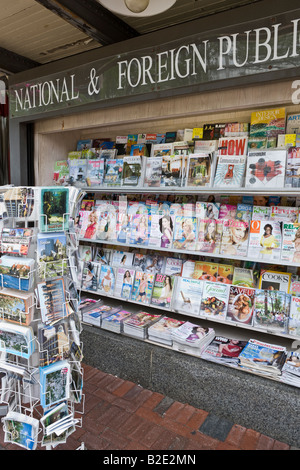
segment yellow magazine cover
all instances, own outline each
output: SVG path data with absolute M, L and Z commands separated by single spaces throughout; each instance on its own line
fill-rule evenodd
M 268 290 L 272 290 L 281 291 L 289 293 L 291 282 L 292 273 L 274 271 L 270 270 L 261 270 L 259 281 L 259 289 Z

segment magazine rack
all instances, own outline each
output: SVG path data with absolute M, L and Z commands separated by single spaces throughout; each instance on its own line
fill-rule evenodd
M 32 331 L 33 336 L 23 345 L 16 344 L 16 351 L 5 348 L 2 340 L 1 347 L 4 351 L 1 355 L 0 370 L 3 374 L 1 394 L 7 404 L 8 414 L 2 418 L 6 442 L 11 442 L 30 450 L 39 445 L 50 449 L 65 442 L 78 426 L 82 426 L 82 417 L 84 405 L 84 396 L 82 392 L 83 374 L 81 363 L 83 346 L 80 341 L 81 323 L 77 313 L 78 307 L 78 297 L 74 284 L 74 269 L 70 260 L 72 251 L 76 251 L 76 240 L 72 231 L 72 221 L 70 215 L 76 204 L 79 192 L 75 188 L 61 189 L 67 193 L 65 209 L 56 215 L 61 222 L 55 230 L 48 227 L 49 218 L 43 211 L 41 197 L 43 190 L 51 192 L 52 188 L 20 188 L 10 187 L 3 195 L 7 210 L 7 216 L 0 223 L 0 228 L 5 227 L 9 228 L 30 227 L 33 231 L 27 256 L 33 261 L 28 277 L 20 276 L 16 278 L 13 286 L 15 299 L 23 299 L 25 294 L 31 296 L 26 319 L 24 321 L 24 313 L 18 310 L 19 304 L 15 308 L 14 321 L 6 321 L 5 304 L 0 309 L 0 318 L 3 324 L 13 325 L 13 332 L 26 323 L 25 331 Z M 55 372 L 50 377 L 50 388 L 44 389 L 45 384 L 41 379 L 41 369 L 53 361 L 52 350 L 53 343 L 41 343 L 39 335 L 41 330 L 46 329 L 50 332 L 50 340 L 57 324 L 51 322 L 51 317 L 47 318 L 47 323 L 43 324 L 42 307 L 38 284 L 48 283 L 50 287 L 49 304 L 42 304 L 49 309 L 52 304 L 55 311 L 56 294 L 52 289 L 58 279 L 62 279 L 63 300 L 60 304 L 64 314 L 58 319 L 63 328 L 63 332 L 58 331 L 59 339 L 59 348 L 62 353 L 61 359 L 68 365 L 68 381 L 67 386 L 68 394 L 61 400 L 66 401 L 68 410 L 68 422 L 63 424 L 55 432 L 45 435 L 44 416 L 49 412 L 48 407 L 39 406 L 48 402 L 51 407 L 51 386 L 55 387 Z M 47 236 L 57 232 L 64 233 L 66 242 L 65 249 L 66 256 L 57 261 L 55 272 L 50 269 L 43 270 L 43 265 L 38 258 L 37 246 L 39 232 Z M 30 438 L 26 445 L 25 435 L 16 431 L 24 426 L 29 426 L 34 433 L 34 439 Z M 0 278 L 0 293 L 11 293 L 11 286 L 7 287 L 2 272 Z M 28 289 L 24 290 L 24 281 L 28 283 Z M 12 336 L 12 341 L 18 341 L 17 336 Z M 52 262 L 44 263 L 48 268 Z M 21 263 L 23 256 L 17 256 Z
M 79 291 L 93 294 L 102 298 L 110 298 L 112 302 L 115 300 L 119 303 L 122 301 L 131 304 L 139 305 L 141 310 L 151 308 L 166 312 L 174 313 L 182 320 L 196 319 L 209 325 L 215 324 L 217 330 L 217 334 L 227 336 L 230 328 L 234 337 L 238 334 L 243 339 L 250 340 L 256 333 L 259 337 L 261 334 L 266 338 L 265 341 L 270 343 L 274 342 L 274 338 L 285 345 L 289 344 L 291 348 L 300 337 L 284 332 L 275 331 L 267 326 L 262 325 L 259 329 L 254 325 L 219 318 L 202 313 L 194 315 L 187 310 L 178 306 L 178 302 L 173 299 L 170 307 L 164 307 L 156 306 L 151 303 L 141 303 L 134 300 L 122 297 L 113 293 L 106 294 L 103 290 L 100 291 L 98 285 L 96 289 L 84 288 L 83 278 L 78 284 Z M 245 261 L 262 262 L 267 265 L 271 265 L 300 267 L 300 263 L 294 263 L 280 259 L 275 261 L 271 259 L 262 260 L 257 256 L 246 256 L 204 252 L 196 249 L 186 249 L 174 248 L 173 245 L 165 248 L 160 246 L 160 243 L 156 244 L 136 244 L 129 242 L 122 242 L 116 241 L 115 237 L 108 239 L 86 238 L 79 236 L 79 243 L 84 245 L 88 244 L 93 247 L 101 246 L 114 249 L 123 248 L 130 252 L 157 253 L 165 254 L 169 256 L 173 254 L 192 256 L 203 260 L 210 258 L 221 260 L 215 262 L 222 262 L 229 258 L 232 260 Z M 206 197 L 211 194 L 228 195 L 240 194 L 242 190 L 245 195 L 278 195 L 278 189 L 264 190 L 251 190 L 247 188 L 233 189 L 228 188 L 216 189 L 213 187 L 202 188 L 184 187 L 175 187 L 141 188 L 119 187 L 113 188 L 85 188 L 81 190 L 83 200 L 87 194 L 106 195 L 105 199 L 109 199 L 110 194 L 122 198 L 121 205 L 127 202 L 127 197 L 123 193 L 139 195 L 150 194 L 175 195 L 202 195 Z M 295 188 L 282 188 L 280 195 L 296 196 L 297 192 Z M 173 292 L 176 288 L 177 279 L 175 275 L 175 285 Z M 234 331 L 238 327 L 239 333 Z M 91 262 L 96 265 L 96 261 Z M 95 323 L 87 323 L 93 325 Z

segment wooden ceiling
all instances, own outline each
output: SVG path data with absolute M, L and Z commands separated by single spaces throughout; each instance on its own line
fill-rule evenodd
M 151 17 L 122 17 L 113 14 L 103 7 L 95 0 L 0 0 L 0 73 L 10 75 L 65 58 L 138 36 L 224 11 L 237 8 L 252 3 L 258 3 L 262 0 L 178 0 L 172 8 L 162 14 Z

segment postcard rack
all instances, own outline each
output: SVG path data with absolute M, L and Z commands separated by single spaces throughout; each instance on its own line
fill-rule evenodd
M 14 444 L 28 450 L 44 447 L 48 450 L 65 443 L 76 428 L 82 426 L 82 417 L 84 413 L 83 372 L 81 365 L 83 345 L 80 340 L 81 322 L 78 312 L 78 294 L 75 287 L 71 259 L 76 248 L 74 243 L 73 222 L 70 216 L 78 197 L 79 192 L 76 188 L 40 187 L 11 187 L 3 188 L 4 213 L 0 215 L 0 229 L 5 241 L 5 251 L 2 255 L 0 267 L 0 388 L 2 405 L 6 407 L 7 412 L 2 419 L 5 442 Z M 25 249 L 22 243 L 24 233 L 27 237 Z

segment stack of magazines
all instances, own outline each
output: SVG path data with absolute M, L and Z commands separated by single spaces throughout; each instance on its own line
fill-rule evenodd
M 183 324 L 183 321 L 178 320 L 164 316 L 148 328 L 148 339 L 159 343 L 168 345 L 172 347 L 172 338 L 171 333 L 173 329 L 177 328 Z
M 250 372 L 278 380 L 280 379 L 281 371 L 285 363 L 287 352 L 285 347 L 262 342 L 251 338 L 239 356 L 240 363 L 240 367 Z
M 172 333 L 173 349 L 178 351 L 187 353 L 193 355 L 200 356 L 202 352 L 208 345 L 213 339 L 215 335 L 215 331 L 211 328 L 205 328 L 197 324 L 189 322 L 185 322 L 179 327 L 173 330 Z
M 300 387 L 300 353 L 298 352 L 288 352 L 288 354 L 284 365 L 282 369 L 282 374 L 280 378 L 281 381 L 288 384 L 298 387 Z
M 123 328 L 124 333 L 142 339 L 146 339 L 148 334 L 148 327 L 152 325 L 156 321 L 158 321 L 162 316 L 157 314 L 152 314 L 142 311 L 134 314 L 124 321 L 124 330 Z
M 236 340 L 220 336 L 216 336 L 203 352 L 201 356 L 204 359 L 214 362 L 233 367 L 237 367 L 239 363 L 239 359 L 238 358 L 243 349 L 246 345 L 247 341 Z
M 129 318 L 132 314 L 132 312 L 129 312 L 125 310 L 120 310 L 102 319 L 102 328 L 108 330 L 112 331 L 116 333 L 122 333 L 123 331 L 123 324 L 124 320 Z
M 113 314 L 117 312 L 122 308 L 120 307 L 114 307 L 102 304 L 102 302 L 100 303 L 92 304 L 90 308 L 86 309 L 83 310 L 82 315 L 82 321 L 86 323 L 94 325 L 98 327 L 102 327 L 102 322 L 105 317 Z

